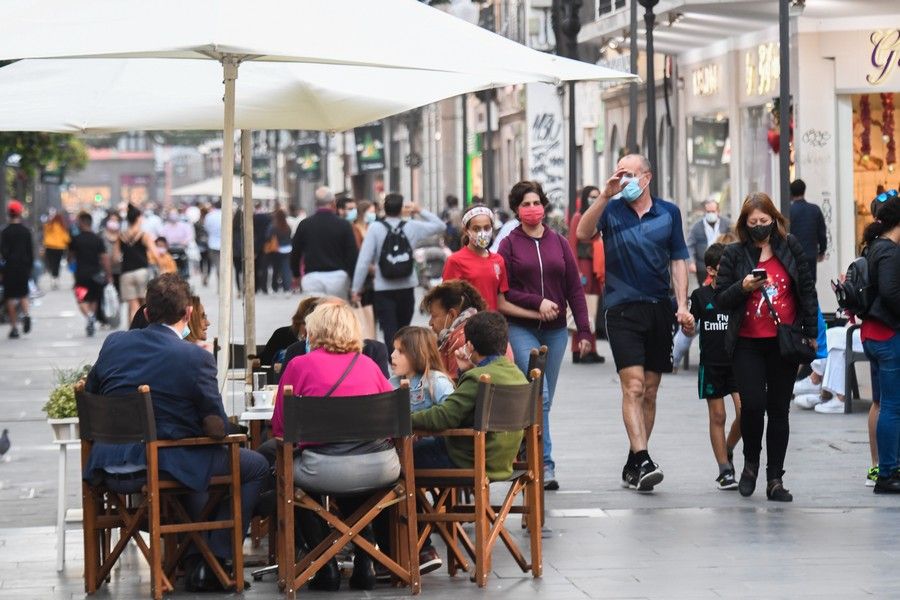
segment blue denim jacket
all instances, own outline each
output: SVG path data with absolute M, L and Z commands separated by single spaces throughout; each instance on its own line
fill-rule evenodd
M 422 375 L 414 375 L 408 378 L 410 382 L 410 393 L 411 411 L 416 412 L 424 410 L 443 402 L 455 389 L 452 381 L 446 374 L 439 372 L 430 373 L 429 379 L 425 380 Z M 401 377 L 392 375 L 390 382 L 395 389 L 399 388 Z

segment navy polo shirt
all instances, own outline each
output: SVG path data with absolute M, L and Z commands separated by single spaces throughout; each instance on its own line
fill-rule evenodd
M 627 201 L 620 198 L 610 201 L 598 222 L 598 230 L 603 237 L 606 272 L 604 303 L 606 308 L 629 302 L 657 302 L 669 300 L 671 283 L 670 264 L 672 260 L 687 259 L 689 255 L 684 236 L 680 211 L 673 203 L 653 197 L 651 209 L 640 219 Z

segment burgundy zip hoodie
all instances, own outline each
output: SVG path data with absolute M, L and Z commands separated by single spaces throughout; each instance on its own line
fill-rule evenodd
M 546 298 L 556 303 L 559 308 L 559 315 L 554 321 L 545 321 L 508 317 L 509 322 L 525 327 L 550 330 L 567 327 L 566 306 L 570 307 L 574 315 L 578 339 L 591 339 L 591 333 L 586 301 L 579 271 L 574 256 L 566 239 L 546 226 L 542 238 L 532 238 L 523 231 L 520 224 L 499 245 L 498 253 L 505 259 L 510 290 L 504 295 L 510 302 L 526 309 L 539 310 L 542 300 Z

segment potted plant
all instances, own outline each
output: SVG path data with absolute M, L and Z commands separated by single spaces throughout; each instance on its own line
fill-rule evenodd
M 83 365 L 69 369 L 54 369 L 56 380 L 56 385 L 51 391 L 47 402 L 42 409 L 47 415 L 49 423 L 53 431 L 54 439 L 58 441 L 75 440 L 79 439 L 78 418 L 74 387 L 77 382 L 86 376 L 92 365 Z

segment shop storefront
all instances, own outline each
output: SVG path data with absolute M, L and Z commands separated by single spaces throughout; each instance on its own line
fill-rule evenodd
M 829 233 L 829 246 L 825 264 L 819 268 L 819 295 L 825 310 L 833 309 L 835 303 L 827 281 L 838 276 L 857 254 L 862 230 L 872 219 L 869 209 L 872 200 L 881 189 L 897 188 L 900 183 L 896 152 L 896 127 L 900 120 L 893 109 L 900 100 L 900 29 L 882 30 L 879 21 L 872 19 L 871 28 L 851 31 L 806 31 L 801 27 L 797 47 L 798 61 L 804 67 L 799 71 L 797 88 L 799 99 L 794 139 L 798 174 L 808 185 L 807 197 L 822 207 Z

